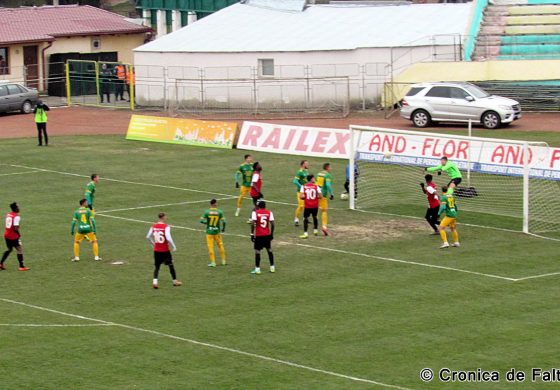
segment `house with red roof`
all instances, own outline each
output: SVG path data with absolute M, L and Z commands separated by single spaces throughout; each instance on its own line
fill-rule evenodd
M 28 86 L 44 90 L 48 87 L 46 80 L 56 62 L 59 70 L 66 59 L 75 59 L 133 63 L 133 49 L 143 44 L 149 40 L 152 30 L 120 15 L 91 6 L 65 5 L 67 6 L 52 6 L 9 8 L 0 8 L 0 79 L 9 79 L 23 82 Z

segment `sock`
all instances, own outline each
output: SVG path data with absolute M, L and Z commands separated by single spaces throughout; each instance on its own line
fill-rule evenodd
M 11 248 L 10 250 L 5 251 L 0 262 L 3 263 L 4 263 L 7 258 L 11 252 Z
M 255 256 L 255 265 L 256 269 L 259 269 L 260 267 L 261 258 L 261 254 L 260 253 L 256 253 Z
M 214 242 L 208 241 L 208 249 L 210 261 L 211 263 L 215 263 L 216 259 L 215 254 L 213 243 Z
M 74 253 L 74 257 L 79 257 L 80 249 L 80 244 L 76 242 L 74 242 L 74 246 L 73 249 Z
M 303 206 L 298 206 L 295 212 L 295 219 L 298 220 L 303 210 Z
M 242 204 L 243 202 L 244 196 L 242 195 L 240 195 L 237 201 L 237 208 L 240 209 L 241 209 Z
M 23 256 L 23 254 L 17 254 L 17 257 L 20 267 L 24 267 Z
M 93 253 L 95 257 L 98 257 L 99 255 L 99 249 L 98 242 L 96 241 L 94 242 L 93 243 Z
M 226 261 L 226 255 L 224 246 L 223 244 L 218 246 L 219 249 L 220 257 L 222 261 L 222 263 L 225 263 Z
M 308 227 L 309 223 L 307 218 L 305 218 L 303 223 L 304 229 L 304 233 L 307 233 L 308 229 Z
M 318 229 L 318 219 L 315 215 L 313 218 L 313 223 L 315 231 L 316 230 Z
M 322 213 L 322 225 L 323 227 L 327 227 L 328 223 L 328 213 L 325 209 Z
M 272 266 L 274 266 L 274 256 L 272 251 L 268 251 L 268 255 L 270 264 Z
M 452 232 L 452 236 L 455 243 L 458 243 L 459 241 L 459 236 L 457 230 L 455 230 Z
M 175 281 L 176 279 L 176 272 L 173 264 L 169 265 L 169 270 L 173 280 Z
M 445 230 L 440 230 L 440 235 L 444 243 L 447 242 L 447 235 Z
M 156 266 L 154 269 L 153 275 L 153 279 L 157 281 L 159 272 L 160 266 Z
M 158 279 L 156 278 L 153 279 L 153 284 L 156 285 L 158 284 Z

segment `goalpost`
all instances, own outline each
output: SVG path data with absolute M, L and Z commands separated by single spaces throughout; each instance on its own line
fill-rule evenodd
M 545 142 L 536 142 L 431 133 L 350 125 L 351 137 L 349 159 L 349 166 L 358 168 L 358 177 L 350 174 L 349 208 L 396 214 L 395 208 L 402 214 L 420 216 L 418 211 L 427 207 L 425 196 L 418 183 L 424 182 L 425 168 L 439 165 L 441 157 L 446 156 L 460 168 L 463 176 L 462 182 L 455 190 L 459 210 L 476 213 L 481 225 L 493 224 L 492 216 L 497 215 L 505 228 L 531 234 L 550 235 L 560 238 L 560 150 L 551 148 Z M 445 172 L 432 172 L 434 180 L 441 195 L 441 187 L 451 181 Z

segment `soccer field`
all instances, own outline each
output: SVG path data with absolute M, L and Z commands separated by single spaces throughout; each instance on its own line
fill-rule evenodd
M 255 261 L 246 221 L 252 201 L 246 199 L 241 217 L 234 217 L 237 191 L 234 187 L 234 173 L 246 152 L 127 141 L 120 136 L 56 137 L 48 148 L 37 148 L 31 139 L 4 140 L 0 168 L 0 214 L 5 215 L 12 200 L 21 205 L 23 247 L 29 272 L 17 272 L 15 253 L 6 262 L 7 270 L 0 272 L 0 380 L 2 389 L 316 389 L 385 388 L 425 389 L 450 387 L 463 389 L 553 388 L 530 378 L 514 386 L 504 375 L 512 367 L 529 373 L 534 366 L 547 370 L 558 366 L 560 308 L 556 301 L 560 293 L 560 243 L 508 231 L 512 219 L 465 212 L 458 218 L 462 247 L 439 251 L 440 237 L 431 235 L 423 216 L 427 204 L 416 183 L 408 183 L 419 195 L 417 204 L 390 207 L 391 198 L 384 213 L 352 211 L 336 196 L 329 216 L 332 236 L 300 240 L 301 228 L 294 228 L 295 188 L 291 182 L 301 157 L 253 153 L 263 166 L 263 192 L 276 219 L 274 247 L 277 273 L 269 274 L 267 256 L 263 255 L 263 275 L 249 275 Z M 80 263 L 72 263 L 71 218 L 92 172 L 100 174 L 95 201 L 101 262 L 94 262 L 89 243 L 82 243 Z M 144 237 L 160 211 L 166 212 L 178 250 L 173 256 L 182 287 L 173 287 L 166 267 L 160 274 L 160 290 L 151 289 L 152 249 Z M 229 221 L 224 239 L 229 265 L 209 270 L 204 230 L 198 219 L 214 196 Z M 499 383 L 459 383 L 423 382 L 418 375 L 423 368 L 431 368 L 436 373 L 445 366 L 453 370 L 483 370 L 500 372 Z M 332 161 L 335 193 L 343 191 L 345 161 Z M 310 158 L 311 172 L 318 173 L 323 160 Z

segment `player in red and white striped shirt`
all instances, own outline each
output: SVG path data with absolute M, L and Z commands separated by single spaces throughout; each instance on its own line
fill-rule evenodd
M 0 270 L 6 270 L 4 263 L 14 248 L 16 249 L 17 257 L 19 264 L 18 271 L 27 271 L 30 269 L 24 265 L 23 253 L 21 241 L 20 224 L 19 207 L 17 203 L 13 202 L 10 206 L 11 211 L 6 215 L 5 224 L 5 231 L 4 236 L 7 247 L 7 251 L 4 252 L 0 262 Z
M 274 221 L 274 216 L 271 211 L 266 209 L 266 203 L 262 200 L 257 201 L 256 209 L 252 212 L 251 239 L 254 243 L 255 255 L 255 269 L 250 273 L 258 275 L 261 274 L 260 266 L 261 256 L 261 250 L 266 249 L 268 254 L 270 265 L 270 272 L 275 273 L 274 256 L 271 247 L 271 242 L 273 239 L 273 235 L 275 226 Z
M 433 177 L 430 173 L 425 176 L 426 186 L 424 183 L 420 183 L 423 192 L 426 194 L 429 206 L 426 212 L 425 218 L 434 231 L 434 235 L 439 235 L 439 231 L 438 224 L 439 226 L 438 215 L 440 206 L 440 202 L 439 197 L 437 193 L 437 188 L 436 184 L 432 181 Z
M 162 264 L 167 265 L 171 274 L 173 281 L 173 286 L 181 286 L 183 282 L 177 280 L 169 245 L 176 251 L 176 246 L 170 234 L 170 226 L 166 224 L 166 213 L 159 213 L 158 216 L 159 219 L 157 223 L 153 224 L 146 237 L 150 242 L 153 245 L 155 266 L 153 276 L 153 288 L 158 290 L 158 278 L 159 270 Z
M 308 232 L 309 216 L 312 216 L 314 228 L 314 235 L 318 236 L 318 220 L 317 215 L 318 213 L 319 201 L 322 197 L 321 188 L 316 184 L 314 175 L 311 174 L 307 176 L 307 183 L 300 188 L 300 198 L 304 200 L 304 234 L 299 237 L 303 239 L 308 239 Z

